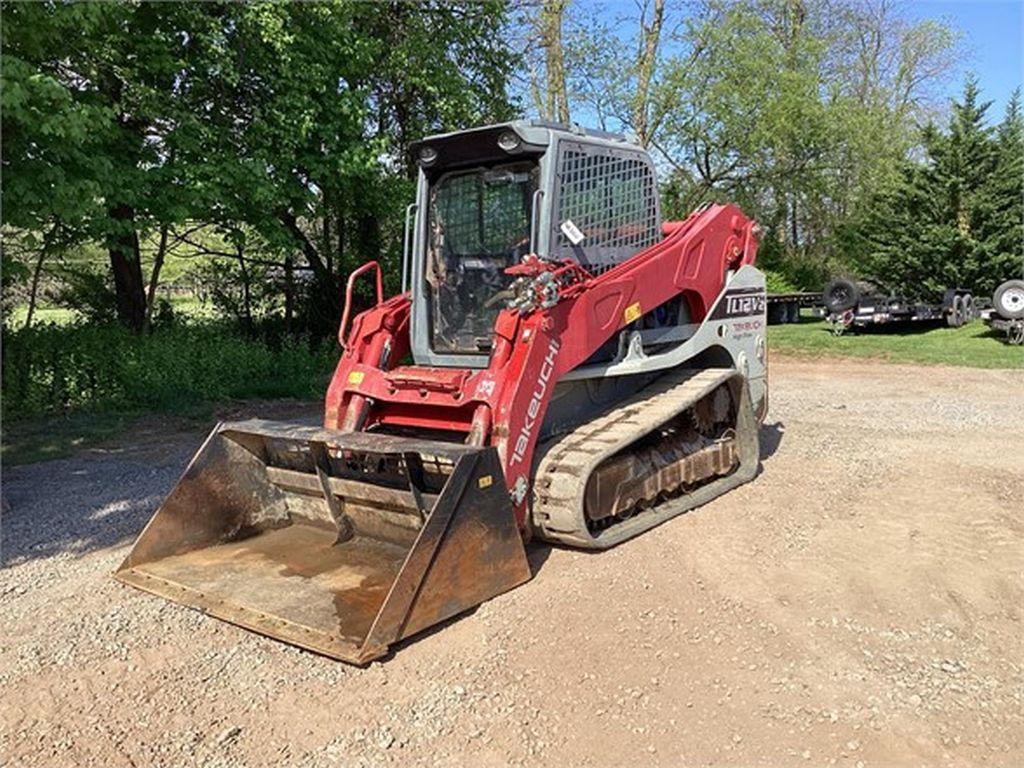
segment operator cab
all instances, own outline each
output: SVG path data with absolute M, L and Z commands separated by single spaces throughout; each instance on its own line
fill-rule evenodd
M 504 272 L 531 252 L 548 259 L 572 258 L 597 275 L 655 243 L 660 236 L 660 216 L 653 165 L 643 149 L 618 135 L 535 121 L 518 121 L 456 133 L 432 136 L 412 145 L 411 151 L 419 167 L 417 203 L 407 211 L 407 231 L 413 219 L 410 262 L 408 251 L 403 260 L 403 289 L 413 293 L 412 350 L 416 364 L 447 367 L 485 367 L 488 361 L 495 318 L 510 297 L 512 278 Z

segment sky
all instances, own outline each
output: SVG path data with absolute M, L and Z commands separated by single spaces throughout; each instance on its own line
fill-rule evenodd
M 973 73 L 977 77 L 983 98 L 993 102 L 988 115 L 991 122 L 999 122 L 1010 95 L 1024 80 L 1024 0 L 916 0 L 907 4 L 907 15 L 913 19 L 934 19 L 945 22 L 963 34 L 962 44 L 965 55 L 952 74 L 946 87 L 950 96 L 959 96 L 967 73 Z
M 1007 102 L 1014 89 L 1024 83 L 1024 0 L 904 0 L 897 5 L 910 21 L 932 19 L 943 22 L 961 33 L 961 58 L 938 93 L 954 99 L 961 94 L 965 78 L 969 72 L 977 76 L 983 99 L 993 101 L 988 113 L 989 122 L 996 123 L 1001 119 Z M 593 2 L 611 17 L 636 14 L 637 0 L 577 0 L 582 8 Z M 668 0 L 669 8 L 685 5 L 688 0 Z

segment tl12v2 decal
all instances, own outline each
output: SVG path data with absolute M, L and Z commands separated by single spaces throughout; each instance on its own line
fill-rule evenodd
M 757 287 L 739 288 L 727 290 L 717 303 L 709 318 L 715 320 L 722 320 L 734 318 L 758 316 L 763 315 L 766 309 L 766 292 L 764 288 Z

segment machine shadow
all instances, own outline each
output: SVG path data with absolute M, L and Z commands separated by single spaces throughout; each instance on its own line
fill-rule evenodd
M 582 549 L 560 544 L 534 540 L 529 543 L 526 548 L 528 561 L 530 566 L 532 577 L 536 578 L 554 549 L 562 549 L 588 556 L 599 556 L 607 550 Z M 772 457 L 777 451 L 781 445 L 785 434 L 785 422 L 777 421 L 771 424 L 762 424 L 760 431 L 760 457 L 757 475 L 759 476 L 763 470 L 761 462 Z M 683 514 L 690 514 L 699 511 L 699 507 L 688 511 Z M 626 543 L 622 542 L 615 547 Z
M 3 513 L 3 544 L 0 567 L 9 567 L 35 560 L 70 554 L 76 558 L 95 551 L 123 545 L 135 539 L 179 477 L 184 461 L 158 467 L 135 465 L 116 458 L 83 461 L 72 458 L 16 467 L 5 472 L 2 493 L 8 506 Z
M 779 420 L 774 423 L 762 425 L 760 431 L 760 458 L 762 462 L 771 457 L 777 452 L 783 440 L 785 433 L 785 424 Z
M 0 569 L 63 555 L 82 557 L 96 551 L 132 544 L 181 477 L 209 430 L 217 423 L 261 416 L 314 427 L 319 421 L 320 407 L 305 401 L 283 399 L 231 402 L 217 408 L 209 422 L 200 426 L 155 413 L 129 422 L 127 430 L 118 437 L 67 456 L 5 468 L 0 483 L 0 495 L 3 499 Z
M 526 545 L 526 553 L 531 573 L 532 578 L 536 577 L 547 560 L 550 556 L 553 548 L 550 543 L 536 540 Z

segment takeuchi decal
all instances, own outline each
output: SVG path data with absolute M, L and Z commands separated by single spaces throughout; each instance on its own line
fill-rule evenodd
M 544 397 L 554 371 L 555 363 L 559 349 L 559 345 L 556 340 L 551 339 L 527 408 L 526 415 L 512 451 L 510 465 L 514 465 L 523 461 L 530 444 L 530 439 L 542 409 Z

